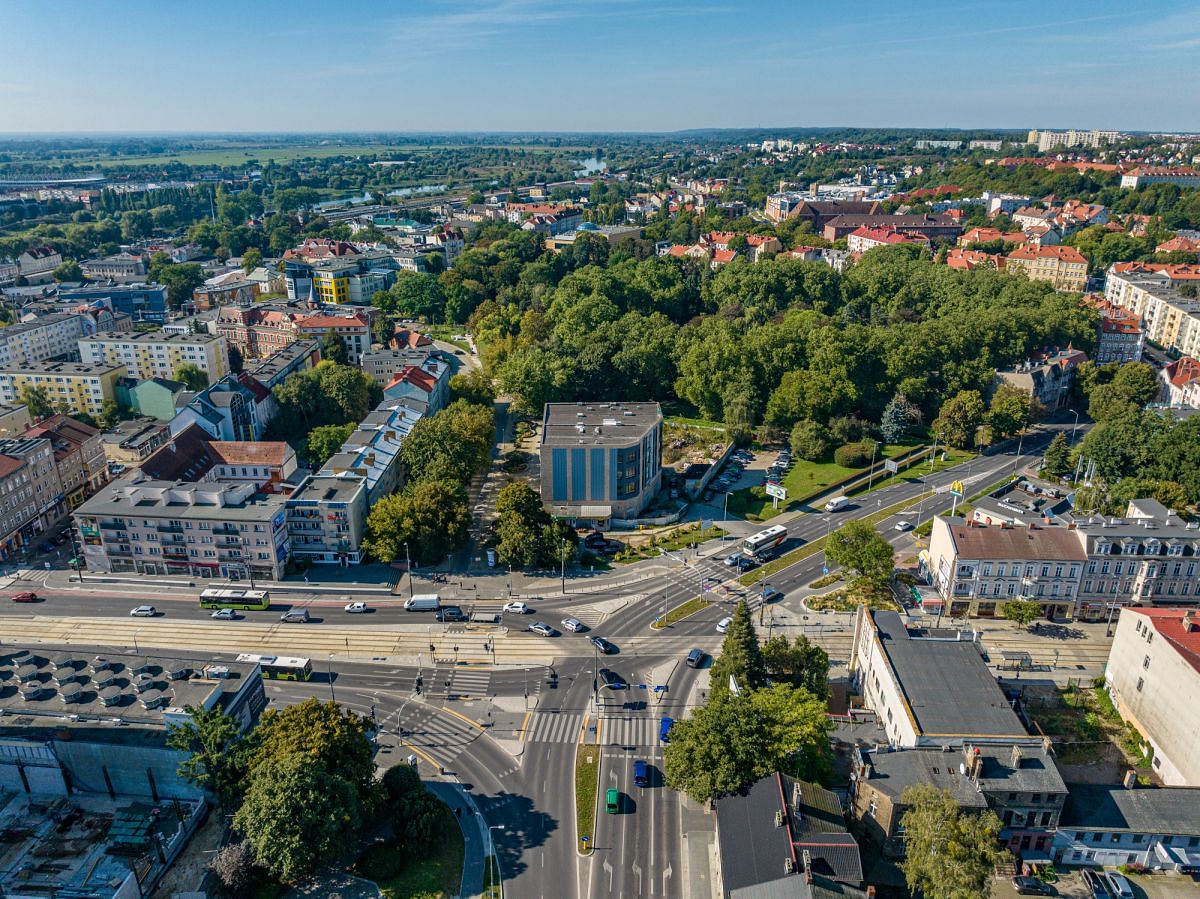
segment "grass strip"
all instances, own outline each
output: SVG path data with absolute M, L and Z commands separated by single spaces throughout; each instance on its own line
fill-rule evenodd
M 575 787 L 577 850 L 584 855 L 590 855 L 595 839 L 595 826 L 596 808 L 600 762 L 600 746 L 582 740 L 577 746 L 575 770 Z
M 709 605 L 709 601 L 699 597 L 694 597 L 668 611 L 665 616 L 655 620 L 650 626 L 654 629 L 661 629 L 669 626 L 701 610 Z
M 351 870 L 355 874 L 376 883 L 386 899 L 403 899 L 414 896 L 447 897 L 456 895 L 461 887 L 464 856 L 464 839 L 458 820 L 446 805 L 439 802 L 437 816 L 437 835 L 428 851 L 417 856 L 393 839 L 373 846 L 356 861 Z
M 495 855 L 488 855 L 485 862 L 483 889 L 481 894 L 484 899 L 501 899 L 500 873 L 497 868 L 498 862 Z

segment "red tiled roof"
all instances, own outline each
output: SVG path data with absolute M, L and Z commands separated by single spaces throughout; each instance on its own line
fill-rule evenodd
M 1182 237 L 1175 237 L 1158 245 L 1155 252 L 1187 252 L 1200 253 L 1200 241 L 1193 240 Z
M 713 254 L 713 263 L 726 263 L 731 261 L 737 256 L 736 251 L 725 249 L 716 249 Z
M 409 365 L 399 371 L 387 386 L 388 390 L 400 383 L 407 382 L 427 393 L 432 393 L 436 385 L 436 379 L 429 373 L 415 366 Z
M 952 269 L 968 271 L 988 267 L 1003 269 L 1006 261 L 1004 256 L 960 247 L 956 247 L 948 251 L 946 258 L 946 265 Z
M 0 478 L 6 477 L 17 471 L 26 464 L 23 460 L 9 455 L 0 454 Z
M 1135 607 L 1127 607 L 1123 613 L 1142 615 L 1148 619 L 1150 626 L 1168 642 L 1184 660 L 1200 674 L 1200 613 L 1179 608 L 1158 609 Z M 1184 618 L 1192 621 L 1194 616 L 1195 623 L 1189 628 L 1184 627 Z
M 279 441 L 209 441 L 209 447 L 215 464 L 238 465 L 279 466 L 283 464 L 287 454 L 288 443 Z
M 1080 264 L 1086 264 L 1086 258 L 1073 247 L 1063 245 L 1045 246 L 1032 246 L 1027 245 L 1016 248 L 1010 255 L 1009 259 L 1018 259 L 1029 260 L 1052 257 L 1062 262 Z
M 300 328 L 320 329 L 354 327 L 366 328 L 369 323 L 358 315 L 348 316 L 340 316 L 316 314 L 296 320 L 296 325 Z
M 1189 356 L 1185 356 L 1170 363 L 1164 367 L 1164 374 L 1169 382 L 1174 386 L 1181 387 L 1194 380 L 1200 379 L 1200 361 Z

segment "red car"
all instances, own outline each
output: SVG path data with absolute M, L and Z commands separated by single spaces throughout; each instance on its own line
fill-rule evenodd
M 16 603 L 33 603 L 38 601 L 38 597 L 36 593 L 30 592 L 23 592 L 12 595 L 12 601 Z

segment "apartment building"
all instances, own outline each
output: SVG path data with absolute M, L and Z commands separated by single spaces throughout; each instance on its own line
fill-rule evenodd
M 899 823 L 906 809 L 901 797 L 905 789 L 925 782 L 950 793 L 961 811 L 994 811 L 1001 820 L 1000 842 L 1017 855 L 1042 856 L 1048 854 L 1068 798 L 1068 790 L 1047 746 L 1031 742 L 1002 745 L 964 741 L 960 751 L 948 753 L 940 746 L 886 752 L 863 748 L 854 753 L 851 777 L 851 814 L 868 840 L 890 857 L 903 856 L 903 831 Z
M 1166 785 L 1200 787 L 1200 754 L 1196 753 L 1197 737 L 1200 732 L 1200 613 L 1193 609 L 1169 608 L 1144 609 L 1135 607 L 1123 611 L 1119 619 L 1105 672 L 1106 687 L 1121 716 L 1134 726 L 1153 752 L 1152 767 Z
M 1007 256 L 1006 270 L 1023 272 L 1032 280 L 1049 282 L 1057 291 L 1082 292 L 1086 286 L 1088 260 L 1072 246 L 1037 246 L 1025 245 L 1019 247 Z
M 605 524 L 613 520 L 634 520 L 653 500 L 661 485 L 662 415 L 659 403 L 610 403 L 588 404 L 553 403 L 545 405 L 541 437 L 541 501 L 553 515 L 578 522 Z
M 78 341 L 89 332 L 88 321 L 83 315 L 60 312 L 39 316 L 29 321 L 19 322 L 0 329 L 0 366 L 19 365 L 59 358 L 78 358 Z
M 1106 282 L 1105 296 L 1112 303 L 1138 316 L 1143 324 L 1146 338 L 1162 347 L 1175 350 L 1184 355 L 1200 357 L 1200 301 L 1181 293 L 1171 285 L 1171 280 L 1167 274 L 1124 273 L 1114 270 L 1115 266 L 1109 270 Z
M 1086 295 L 1083 301 L 1100 312 L 1100 320 L 1097 326 L 1097 344 L 1093 361 L 1099 364 L 1140 361 L 1144 347 L 1145 332 L 1137 315 L 1111 303 L 1099 295 Z
M 359 361 L 360 367 L 383 387 L 395 380 L 395 375 L 409 365 L 424 368 L 432 372 L 444 368 L 448 371 L 444 379 L 449 380 L 449 365 L 444 359 L 440 352 L 431 347 L 427 349 L 409 348 L 373 350 L 362 355 Z
M 259 493 L 253 485 L 147 480 L 140 473 L 111 483 L 75 510 L 72 517 L 79 534 L 87 570 L 99 572 L 129 572 L 235 579 L 252 577 L 281 580 L 289 551 L 283 495 Z
M 114 468 L 115 473 L 128 466 L 135 466 L 152 455 L 156 450 L 170 442 L 171 435 L 168 423 L 148 416 L 142 416 L 119 423 L 113 428 L 100 434 L 106 461 L 123 468 Z
M 1116 143 L 1122 135 L 1118 131 L 1082 130 L 1051 131 L 1034 129 L 1030 131 L 1027 137 L 1027 143 L 1036 145 L 1040 153 L 1061 147 L 1065 148 L 1076 147 L 1097 148 L 1105 144 Z
M 1200 170 L 1191 167 L 1177 166 L 1138 166 L 1122 174 L 1120 187 L 1128 189 L 1134 189 L 1153 184 L 1172 184 L 1187 188 L 1200 187 Z
M 287 525 L 292 555 L 298 560 L 306 560 L 320 564 L 358 565 L 362 557 L 360 547 L 365 531 L 368 489 L 366 479 L 350 472 L 339 474 L 319 474 L 306 477 L 286 499 Z
M 326 304 L 341 305 L 347 304 L 368 305 L 375 293 L 388 289 L 395 280 L 395 272 L 387 269 L 375 270 L 365 267 L 361 258 L 347 260 L 330 261 L 313 266 L 311 271 L 312 296 L 315 301 Z
M 346 349 L 349 365 L 359 365 L 363 355 L 371 349 L 371 324 L 369 315 L 365 313 L 341 316 L 336 315 L 318 314 L 301 317 L 295 320 L 294 325 L 297 334 L 302 338 L 321 339 L 328 333 L 332 333 L 341 338 Z
M 27 406 L 22 404 L 14 405 L 0 405 L 0 437 L 10 437 L 20 433 L 27 429 L 32 424 Z
M 403 486 L 406 473 L 400 454 L 401 444 L 424 414 L 405 401 L 385 399 L 377 408 L 367 415 L 338 451 L 325 464 L 318 474 L 325 476 L 352 474 L 365 479 L 369 506 Z
M 1192 789 L 1180 787 L 1144 787 L 1128 781 L 1122 785 L 1096 784 L 1073 784 L 1054 839 L 1051 859 L 1057 864 L 1099 867 L 1107 866 L 1140 865 L 1152 870 L 1188 872 L 1200 868 L 1200 815 L 1196 814 L 1197 792 Z
M 1190 356 L 1185 356 L 1164 366 L 1158 374 L 1163 384 L 1162 399 L 1171 406 L 1200 409 L 1200 361 Z
M 38 517 L 32 484 L 33 476 L 29 466 L 23 458 L 0 454 L 0 560 L 7 561 L 11 555 L 36 537 L 32 522 Z
M 1142 498 L 1131 501 L 1123 518 L 1097 516 L 1075 519 L 1070 532 L 1086 552 L 1088 560 L 1082 574 L 1079 596 L 1079 618 L 1101 621 L 1117 605 L 1153 606 L 1200 606 L 1200 524 L 1187 522 L 1155 500 Z
M 833 241 L 850 235 L 861 227 L 872 228 L 889 228 L 897 232 L 909 234 L 919 234 L 930 240 L 943 239 L 955 242 L 963 231 L 962 225 L 949 216 L 943 216 L 912 214 L 894 215 L 882 214 L 843 214 L 829 220 L 825 225 L 822 234 L 828 240 Z
M 82 273 L 89 279 L 99 281 L 132 282 L 144 279 L 147 273 L 146 259 L 139 255 L 123 252 L 100 258 L 84 260 L 81 264 Z
M 868 709 L 873 709 L 891 747 L 962 747 L 965 743 L 1004 745 L 1041 743 L 1030 737 L 985 663 L 976 632 L 949 628 L 910 630 L 897 612 L 872 610 L 862 606 L 856 618 L 849 663 L 852 684 Z
M 1049 349 L 1033 353 L 1028 360 L 1011 369 L 996 370 L 995 381 L 997 386 L 1002 384 L 1017 388 L 1027 393 L 1047 410 L 1063 409 L 1069 401 L 1076 371 L 1087 358 L 1084 352 L 1069 347 Z
M 0 439 L 0 455 L 22 461 L 29 476 L 28 490 L 21 492 L 26 503 L 23 513 L 24 520 L 21 525 L 26 539 L 46 532 L 61 518 L 65 510 L 65 495 L 55 462 L 54 449 L 50 440 L 43 437 L 18 436 L 14 438 Z
M 122 335 L 99 335 L 79 340 L 79 353 L 83 362 L 91 364 L 104 363 L 124 366 L 129 377 L 140 379 L 158 378 L 173 379 L 178 369 L 184 365 L 194 365 L 207 374 L 212 384 L 229 372 L 228 347 L 224 337 L 205 334 L 167 334 L 162 331 Z
M 65 406 L 70 412 L 84 412 L 96 417 L 100 416 L 105 402 L 115 402 L 117 380 L 127 374 L 124 365 L 103 363 L 81 363 L 44 361 L 19 365 L 0 366 L 0 403 L 11 405 L 21 401 L 22 392 L 26 387 L 42 389 L 53 404 Z
M 67 506 L 72 509 L 110 480 L 103 443 L 98 429 L 64 415 L 56 414 L 31 427 L 19 436 L 24 439 L 45 439 L 51 443 L 56 471 Z
M 990 526 L 977 522 L 935 517 L 928 553 L 928 567 L 933 583 L 952 617 L 970 616 L 991 617 L 1001 615 L 1006 600 L 1028 600 L 1038 603 L 1044 616 L 1049 619 L 1072 617 L 1075 613 L 1081 578 L 1088 556 L 1078 537 L 1066 528 Z
M 444 408 L 449 399 L 450 368 L 448 364 L 434 357 L 429 357 L 422 365 L 407 365 L 400 369 L 384 387 L 384 397 L 391 400 L 410 399 L 426 414 L 434 414 Z
M 32 283 L 44 283 L 49 280 L 54 269 L 61 264 L 63 260 L 61 254 L 56 250 L 48 246 L 31 247 L 19 255 L 16 260 L 20 274 Z
M 847 237 L 847 249 L 853 253 L 863 253 L 876 247 L 903 244 L 912 244 L 926 248 L 930 248 L 930 242 L 921 232 L 901 232 L 889 227 L 872 228 L 864 226 L 857 229 Z

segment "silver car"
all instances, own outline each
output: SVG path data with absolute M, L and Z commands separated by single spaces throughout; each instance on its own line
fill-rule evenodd
M 132 609 L 130 613 L 131 617 L 155 617 L 157 613 L 156 608 L 151 605 L 141 605 Z
M 585 625 L 579 620 L 573 617 L 569 617 L 562 620 L 561 623 L 564 629 L 568 631 L 577 633 L 585 630 Z

